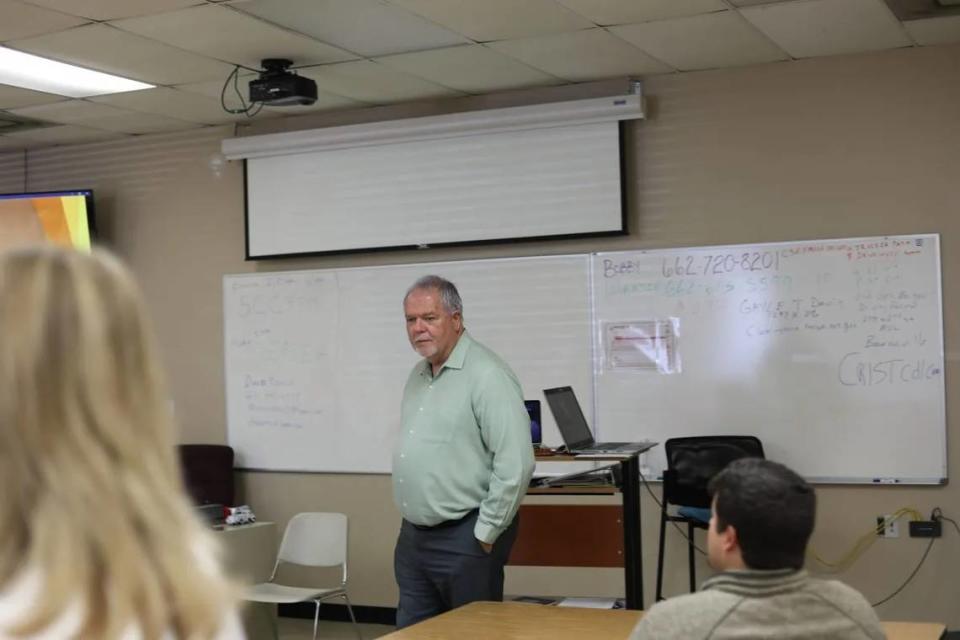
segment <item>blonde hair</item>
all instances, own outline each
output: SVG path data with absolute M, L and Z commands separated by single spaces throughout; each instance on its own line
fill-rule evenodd
M 114 639 L 134 627 L 148 640 L 170 633 L 179 638 L 213 638 L 232 604 L 234 591 L 219 575 L 214 565 L 199 566 L 216 545 L 195 518 L 183 491 L 175 450 L 171 411 L 159 359 L 138 288 L 129 272 L 114 258 L 101 252 L 90 255 L 49 247 L 9 252 L 0 259 L 0 587 L 36 570 L 42 586 L 36 603 L 8 633 L 28 635 L 42 631 L 79 602 L 83 615 L 76 637 Z

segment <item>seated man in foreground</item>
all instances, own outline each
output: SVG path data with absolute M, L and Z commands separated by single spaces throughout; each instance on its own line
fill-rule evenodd
M 695 639 L 757 638 L 862 640 L 886 638 L 883 629 L 872 607 L 859 592 L 840 582 L 811 578 L 803 568 L 807 543 L 814 527 L 816 500 L 813 488 L 797 474 L 781 464 L 758 458 L 746 458 L 734 461 L 711 481 L 712 514 L 707 535 L 708 561 L 718 573 L 705 581 L 700 592 L 672 598 L 652 606 L 631 634 L 631 640 L 676 638 Z

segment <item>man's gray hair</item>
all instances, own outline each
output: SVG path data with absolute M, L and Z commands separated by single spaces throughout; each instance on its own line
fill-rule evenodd
M 441 301 L 445 310 L 451 314 L 459 313 L 461 316 L 463 312 L 462 300 L 459 293 L 455 285 L 448 280 L 436 275 L 428 275 L 418 279 L 407 291 L 404 297 L 404 302 L 413 291 L 431 289 L 435 289 L 439 292 Z

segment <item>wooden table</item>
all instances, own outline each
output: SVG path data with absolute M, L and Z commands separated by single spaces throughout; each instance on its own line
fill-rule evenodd
M 945 625 L 937 623 L 903 622 L 883 622 L 884 629 L 889 640 L 939 640 L 946 634 L 946 629 Z
M 383 637 L 393 640 L 487 640 L 493 638 L 514 640 L 541 639 L 548 638 L 552 640 L 582 640 L 586 638 L 627 638 L 642 614 L 632 610 L 610 610 L 575 608 L 508 602 L 475 602 Z
M 516 640 L 580 640 L 588 638 L 626 639 L 643 614 L 639 611 L 573 608 L 510 602 L 475 602 L 383 637 L 392 640 L 486 640 L 493 638 Z M 889 640 L 939 640 L 945 632 L 945 625 L 935 623 L 883 622 Z

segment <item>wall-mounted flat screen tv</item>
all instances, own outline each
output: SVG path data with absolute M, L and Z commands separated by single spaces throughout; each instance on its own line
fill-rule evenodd
M 41 242 L 50 242 L 87 251 L 91 250 L 91 242 L 95 234 L 93 196 L 92 190 L 74 190 L 11 194 L 0 194 L 0 248 L 26 245 Z

